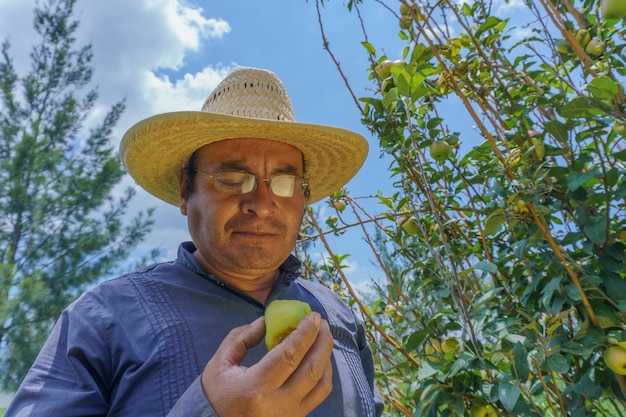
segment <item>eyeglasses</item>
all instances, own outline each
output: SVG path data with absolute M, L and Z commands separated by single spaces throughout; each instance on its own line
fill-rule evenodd
M 237 195 L 249 193 L 257 188 L 259 179 L 255 175 L 244 172 L 233 171 L 219 172 L 212 174 L 197 169 L 193 170 L 212 179 L 216 189 L 227 194 Z M 268 187 L 274 195 L 281 197 L 289 197 L 300 196 L 306 193 L 308 184 L 304 178 L 293 175 L 277 175 L 267 179 L 260 179 L 267 183 Z

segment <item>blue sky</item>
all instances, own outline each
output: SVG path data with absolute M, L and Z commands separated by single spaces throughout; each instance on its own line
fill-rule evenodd
M 361 132 L 370 141 L 370 155 L 361 171 L 347 186 L 352 196 L 368 196 L 378 191 L 392 192 L 387 168 L 391 159 L 381 159 L 377 139 L 372 137 L 360 123 L 360 115 L 331 59 L 324 49 L 314 0 L 231 0 L 213 1 L 155 0 L 78 0 L 76 8 L 80 22 L 78 45 L 92 43 L 94 50 L 94 83 L 99 86 L 99 106 L 93 114 L 94 120 L 100 120 L 111 105 L 123 98 L 127 99 L 127 108 L 113 137 L 116 147 L 125 130 L 141 119 L 161 112 L 183 110 L 199 110 L 204 100 L 215 86 L 234 66 L 241 65 L 265 68 L 276 72 L 286 86 L 294 106 L 296 118 L 300 121 L 338 126 Z M 357 17 L 345 8 L 343 0 L 330 0 L 321 11 L 327 39 L 358 97 L 370 95 L 366 55 L 362 46 L 363 35 Z M 0 0 L 0 39 L 9 38 L 18 71 L 28 70 L 30 47 L 37 39 L 32 28 L 34 2 L 19 0 Z M 139 189 L 133 208 L 157 207 L 155 230 L 144 244 L 144 250 L 157 246 L 164 251 L 166 260 L 172 258 L 180 241 L 188 239 L 186 221 L 177 208 L 160 202 Z M 393 14 L 378 2 L 366 1 L 361 10 L 372 43 L 392 59 L 401 58 L 401 45 L 397 37 L 398 26 Z M 351 274 L 353 280 L 360 281 L 373 279 L 377 273 L 368 263 L 369 251 L 358 249 L 358 241 L 344 236 L 342 245 L 353 255 Z M 400 3 L 388 2 L 396 11 Z M 128 177 L 122 186 L 133 185 Z M 469 123 L 459 129 L 471 130 Z

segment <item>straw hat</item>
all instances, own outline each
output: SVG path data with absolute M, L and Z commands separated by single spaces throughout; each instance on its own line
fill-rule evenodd
M 301 150 L 305 161 L 305 175 L 309 183 L 310 203 L 318 201 L 338 190 L 350 180 L 362 166 L 368 151 L 368 143 L 364 137 L 352 131 L 334 127 L 296 122 L 291 103 L 284 86 L 275 74 L 266 70 L 238 66 L 218 85 L 205 102 L 201 111 L 185 111 L 160 114 L 141 121 L 129 129 L 122 138 L 120 149 L 123 164 L 138 184 L 155 196 L 171 204 L 179 206 L 179 176 L 194 151 L 207 144 L 226 139 L 241 138 L 271 139 L 289 144 Z

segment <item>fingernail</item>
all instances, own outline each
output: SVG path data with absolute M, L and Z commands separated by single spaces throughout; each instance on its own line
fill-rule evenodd
M 317 326 L 319 326 L 321 322 L 321 315 L 317 312 L 312 312 L 314 323 Z

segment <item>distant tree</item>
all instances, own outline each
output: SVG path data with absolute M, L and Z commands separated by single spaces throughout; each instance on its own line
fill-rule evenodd
M 45 0 L 35 8 L 34 26 L 40 37 L 40 43 L 34 46 L 30 55 L 32 63 L 30 72 L 21 78 L 14 67 L 8 39 L 3 42 L 0 69 L 0 377 L 4 389 L 13 389 L 18 385 L 41 347 L 60 311 L 87 287 L 109 276 L 115 268 L 146 235 L 152 226 L 152 210 L 137 215 L 126 224 L 128 205 L 134 193 L 130 187 L 118 197 L 111 193 L 124 174 L 111 141 L 111 133 L 125 107 L 123 101 L 116 103 L 101 122 L 86 132 L 85 123 L 99 96 L 94 88 L 80 95 L 93 78 L 91 45 L 76 49 L 74 35 L 79 23 L 72 18 L 76 0 Z

